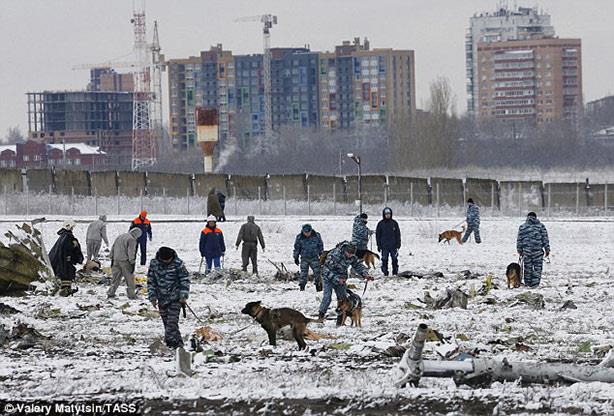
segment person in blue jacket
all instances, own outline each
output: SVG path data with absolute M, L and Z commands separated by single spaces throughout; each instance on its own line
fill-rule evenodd
M 224 256 L 226 249 L 222 231 L 216 225 L 217 220 L 215 216 L 211 215 L 207 219 L 207 225 L 201 232 L 199 245 L 201 257 L 204 257 L 206 261 L 206 272 L 209 272 L 213 266 L 217 269 L 221 268 L 221 264 L 220 260 L 222 256 Z

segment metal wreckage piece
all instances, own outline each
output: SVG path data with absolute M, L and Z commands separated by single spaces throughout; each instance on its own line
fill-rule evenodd
M 417 386 L 422 377 L 429 377 L 452 378 L 457 385 L 468 385 L 474 387 L 487 387 L 493 382 L 515 381 L 519 379 L 522 383 L 555 384 L 571 384 L 579 382 L 597 382 L 614 383 L 614 369 L 606 366 L 591 366 L 571 364 L 528 362 L 509 362 L 506 358 L 498 359 L 493 358 L 458 361 L 422 360 L 422 354 L 428 329 L 427 324 L 419 324 L 411 344 L 404 354 L 397 368 L 402 375 L 394 383 L 395 387 L 402 388 L 409 384 Z

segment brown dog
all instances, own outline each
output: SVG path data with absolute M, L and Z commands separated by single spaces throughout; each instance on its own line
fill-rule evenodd
M 343 326 L 348 316 L 351 318 L 351 326 L 362 327 L 361 321 L 362 315 L 362 301 L 360 297 L 349 289 L 347 290 L 348 298 L 338 302 L 338 308 L 341 313 L 341 317 L 339 321 L 339 325 Z
M 448 230 L 443 232 L 439 234 L 439 238 L 438 242 L 444 241 L 444 240 L 449 244 L 451 239 L 456 239 L 459 244 L 462 244 L 461 237 L 462 239 L 462 234 L 465 230 L 465 226 L 463 225 L 461 231 L 453 230 Z
M 356 254 L 365 264 L 367 268 L 371 268 L 375 269 L 375 259 L 380 259 L 379 255 L 369 250 L 358 250 Z M 322 252 L 320 256 L 320 264 L 323 265 L 325 261 L 330 250 L 327 250 Z
M 517 263 L 510 263 L 507 267 L 506 272 L 507 282 L 508 288 L 517 288 L 521 286 L 521 266 Z
M 306 330 L 306 325 L 311 322 L 323 322 L 320 320 L 306 318 L 301 312 L 288 308 L 269 309 L 261 305 L 261 301 L 247 303 L 241 312 L 254 318 L 268 334 L 270 345 L 276 346 L 276 339 L 277 331 L 286 326 L 291 326 L 294 338 L 297 342 L 300 350 L 305 349 L 306 345 L 304 338 Z

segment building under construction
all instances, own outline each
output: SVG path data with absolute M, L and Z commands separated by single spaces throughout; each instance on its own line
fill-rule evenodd
M 82 143 L 98 147 L 108 154 L 110 167 L 129 167 L 132 159 L 132 139 L 133 93 L 124 91 L 45 91 L 27 93 L 29 138 L 49 144 L 60 143 Z

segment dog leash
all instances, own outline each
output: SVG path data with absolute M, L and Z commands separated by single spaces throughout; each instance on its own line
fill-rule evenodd
M 196 315 L 192 308 L 187 303 L 187 302 L 182 306 L 185 319 L 186 315 L 185 308 L 187 307 L 188 311 L 189 310 L 199 323 L 206 325 L 206 323 Z

